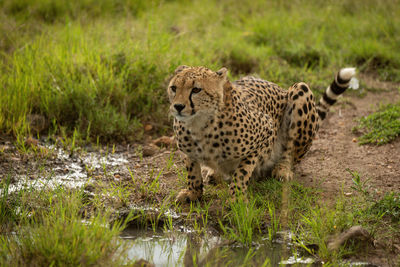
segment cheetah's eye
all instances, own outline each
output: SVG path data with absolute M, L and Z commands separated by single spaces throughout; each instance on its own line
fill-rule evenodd
M 192 90 L 193 93 L 198 93 L 203 89 L 200 88 L 194 87 Z
M 171 91 L 175 93 L 176 91 L 176 86 L 172 86 L 170 87 Z

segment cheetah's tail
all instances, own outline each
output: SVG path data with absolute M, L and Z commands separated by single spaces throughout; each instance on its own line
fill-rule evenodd
M 344 93 L 344 91 L 348 88 L 350 84 L 350 80 L 355 76 L 356 72 L 356 68 L 342 68 L 337 74 L 334 80 L 329 87 L 328 87 L 317 105 L 317 111 L 321 120 L 324 120 L 329 109 L 336 101 L 339 96 Z

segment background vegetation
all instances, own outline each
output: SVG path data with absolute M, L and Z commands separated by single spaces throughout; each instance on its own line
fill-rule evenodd
M 337 69 L 344 66 L 356 66 L 361 71 L 376 75 L 380 80 L 400 81 L 400 6 L 399 0 L 391 1 L 368 0 L 364 1 L 331 0 L 325 1 L 264 1 L 260 0 L 244 1 L 225 0 L 219 1 L 153 0 L 149 1 L 129 0 L 59 0 L 3 0 L 0 4 L 0 131 L 19 136 L 35 135 L 57 129 L 71 133 L 75 130 L 82 135 L 103 140 L 139 140 L 142 135 L 143 124 L 152 121 L 157 131 L 164 131 L 168 129 L 165 87 L 169 77 L 175 67 L 181 64 L 192 65 L 203 65 L 216 69 L 226 65 L 233 79 L 244 74 L 253 73 L 286 87 L 296 81 L 306 80 L 317 93 L 324 89 Z

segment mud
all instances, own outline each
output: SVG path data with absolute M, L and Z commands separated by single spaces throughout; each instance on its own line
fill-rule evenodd
M 7 191 L 10 193 L 28 188 L 34 188 L 38 189 L 43 188 L 53 189 L 59 186 L 63 186 L 69 188 L 77 188 L 82 187 L 89 182 L 92 176 L 109 169 L 115 173 L 126 169 L 125 166 L 129 161 L 125 158 L 123 154 L 95 152 L 85 152 L 75 156 L 71 155 L 56 145 L 40 144 L 38 140 L 34 143 L 38 151 L 33 154 L 21 154 L 10 141 L 5 141 L 2 147 L 1 163 L 2 167 L 1 174 L 2 180 L 9 177 L 11 180 Z

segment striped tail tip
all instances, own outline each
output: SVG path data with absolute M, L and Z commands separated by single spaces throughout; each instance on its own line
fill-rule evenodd
M 325 119 L 326 115 L 329 110 L 330 106 L 331 106 L 336 102 L 338 97 L 345 92 L 346 89 L 349 88 L 350 80 L 355 76 L 356 72 L 356 68 L 343 68 L 336 75 L 334 80 L 331 84 L 326 90 L 319 102 L 317 106 L 317 109 L 319 116 L 322 120 Z
M 356 72 L 356 68 L 344 68 L 340 70 L 337 76 L 337 82 L 340 84 L 346 84 L 350 82 L 351 78 L 352 78 L 355 76 Z

